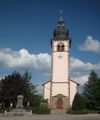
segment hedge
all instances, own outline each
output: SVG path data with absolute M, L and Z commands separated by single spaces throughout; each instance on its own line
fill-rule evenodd
M 39 114 L 50 114 L 50 109 L 48 108 L 37 107 L 33 107 L 35 108 L 32 108 L 32 113 Z

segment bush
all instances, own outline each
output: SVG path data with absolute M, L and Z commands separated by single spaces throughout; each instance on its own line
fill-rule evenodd
M 6 109 L 0 109 L 0 113 L 4 113 Z
M 42 107 L 35 107 L 33 108 L 32 109 L 32 113 L 39 114 L 50 114 L 50 109 L 48 108 L 43 107 L 45 108 Z
M 0 109 L 0 113 L 3 113 L 3 111 L 4 110 Z
M 92 114 L 96 113 L 100 114 L 100 111 L 98 110 L 90 110 L 86 109 L 82 110 L 75 110 L 69 109 L 67 112 L 67 113 L 72 114 L 89 114 L 87 113 Z
M 92 113 L 98 113 L 98 110 L 88 110 L 88 113 L 94 114 Z
M 72 114 L 88 114 L 88 110 L 75 110 L 77 111 L 70 109 L 71 110 L 67 111 L 67 113 Z

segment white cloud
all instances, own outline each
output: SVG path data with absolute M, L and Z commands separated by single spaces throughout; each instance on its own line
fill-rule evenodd
M 76 70 L 76 67 L 78 71 L 83 71 L 86 70 L 84 71 L 88 70 L 93 69 L 93 67 L 91 63 L 85 63 L 82 61 L 76 58 L 72 57 L 71 58 L 71 70 Z
M 88 74 L 82 75 L 81 74 L 79 75 L 77 77 L 77 74 L 74 78 L 72 75 L 72 79 L 81 85 L 85 85 L 83 84 L 86 83 L 88 80 Z
M 100 63 L 94 64 L 87 62 L 89 63 L 86 63 L 76 58 L 72 57 L 71 58 L 71 63 L 70 61 L 71 71 L 71 79 L 72 79 L 83 85 L 88 79 L 89 73 L 92 71 L 90 70 L 95 70 L 96 72 L 100 74 Z
M 9 48 L 5 48 L 5 49 L 0 50 L 0 69 L 3 70 L 1 69 L 13 68 L 28 69 L 39 70 L 47 77 L 48 74 L 50 76 L 51 61 L 51 57 L 50 54 L 46 53 L 32 54 L 28 52 L 29 51 L 25 49 L 21 49 L 18 51 L 14 51 Z M 88 63 L 83 62 L 83 61 L 73 57 L 71 57 L 71 63 L 70 61 L 71 69 L 71 79 L 76 81 L 81 84 L 83 84 L 88 80 L 88 76 L 91 70 L 94 70 L 100 74 L 100 63 L 94 64 L 88 62 Z
M 18 51 L 13 51 L 9 48 L 4 49 L 0 50 L 0 69 L 9 68 L 20 68 L 25 69 L 29 69 L 33 68 L 31 69 L 36 69 L 44 71 L 45 71 L 49 70 L 47 69 L 50 68 L 50 55 L 47 53 L 31 54 L 25 49 L 22 49 Z
M 93 37 L 91 36 L 87 36 L 86 40 L 85 41 L 82 45 L 79 46 L 79 49 L 82 51 L 87 51 L 96 53 L 100 54 L 100 41 L 98 40 L 93 39 Z

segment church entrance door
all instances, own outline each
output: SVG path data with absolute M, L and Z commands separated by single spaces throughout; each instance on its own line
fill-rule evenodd
M 56 103 L 57 110 L 58 109 L 63 109 L 63 100 L 60 98 L 59 98 Z

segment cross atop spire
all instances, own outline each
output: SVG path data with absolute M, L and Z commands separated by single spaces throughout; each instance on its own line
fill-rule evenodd
M 61 8 L 59 11 L 60 15 L 64 14 L 63 13 L 63 10 Z

